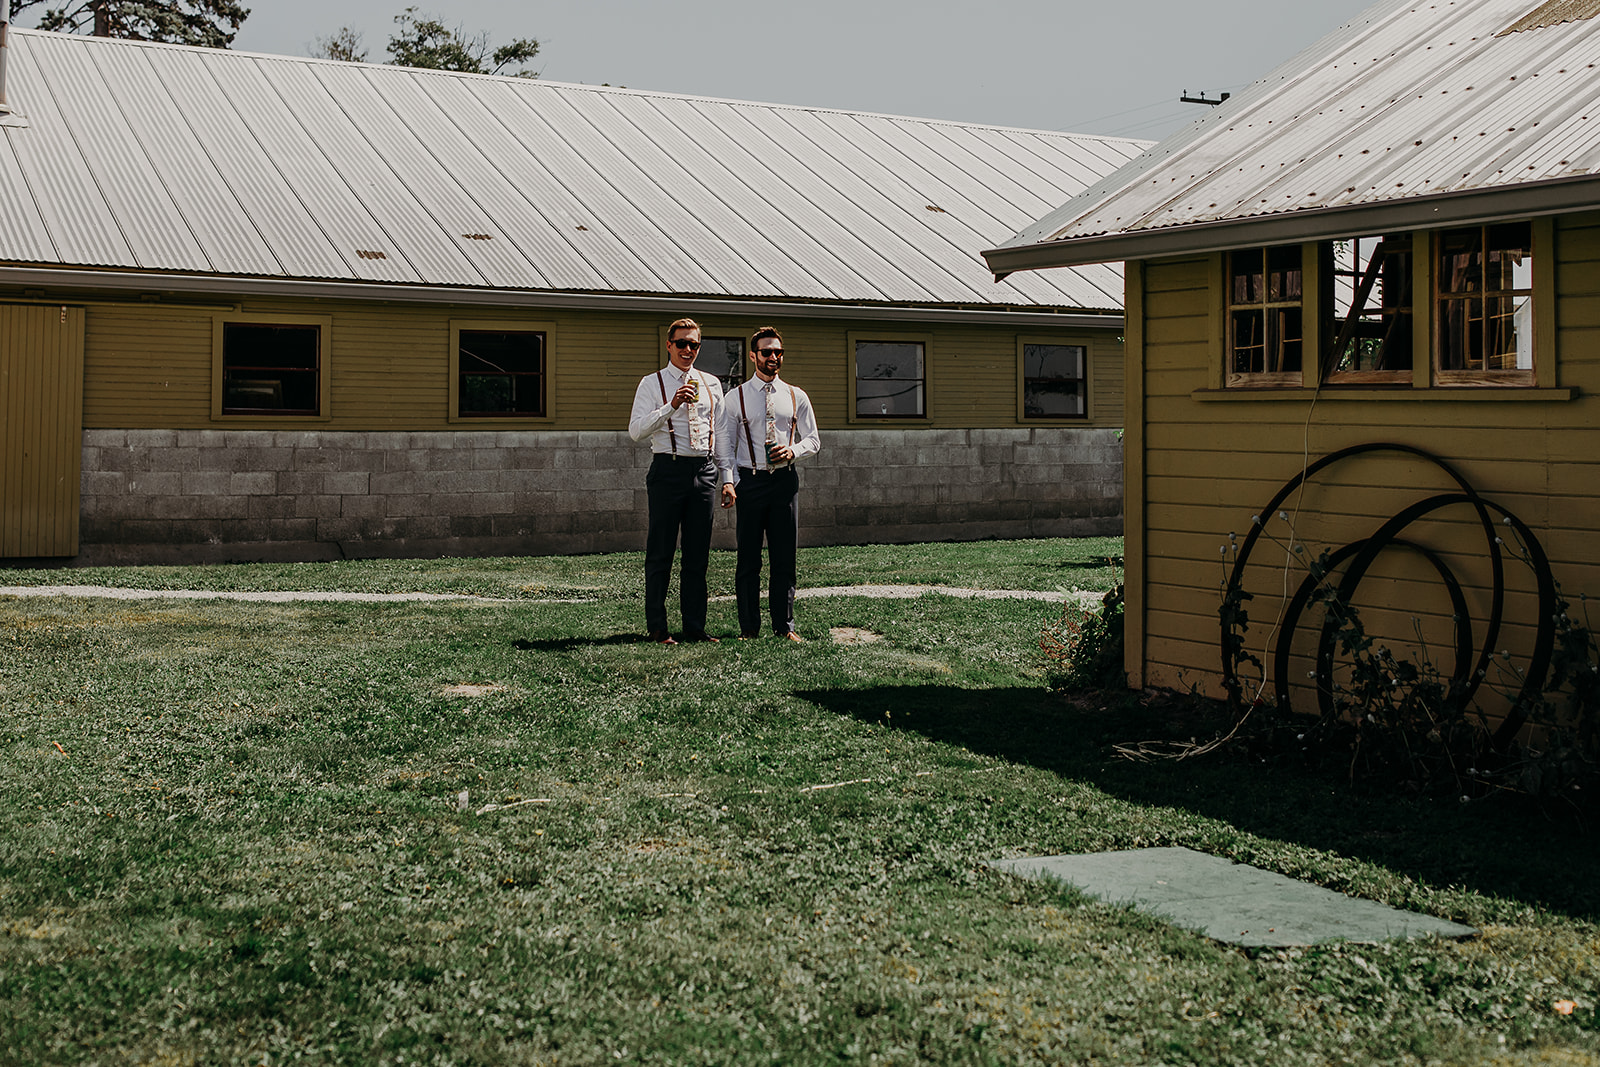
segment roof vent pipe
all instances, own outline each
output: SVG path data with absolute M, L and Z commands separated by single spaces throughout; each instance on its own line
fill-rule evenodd
M 8 114 L 12 111 L 6 99 L 6 61 L 9 43 L 8 38 L 9 24 L 11 12 L 11 0 L 0 0 L 0 115 Z

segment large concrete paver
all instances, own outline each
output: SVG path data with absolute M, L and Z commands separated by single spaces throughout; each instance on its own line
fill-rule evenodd
M 1093 897 L 1114 904 L 1126 904 L 1219 941 L 1253 947 L 1303 946 L 1331 940 L 1370 941 L 1429 936 L 1461 938 L 1477 935 L 1473 928 L 1346 895 L 1279 874 L 1180 847 L 1166 847 L 1091 854 L 997 860 L 991 866 L 1023 877 L 1062 881 Z

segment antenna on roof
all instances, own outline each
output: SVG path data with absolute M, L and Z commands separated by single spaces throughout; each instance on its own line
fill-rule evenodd
M 1186 88 L 1180 98 L 1180 102 L 1217 106 L 1230 98 L 1231 94 L 1223 91 L 1218 99 L 1207 98 L 1203 89 L 1198 97 L 1190 97 Z

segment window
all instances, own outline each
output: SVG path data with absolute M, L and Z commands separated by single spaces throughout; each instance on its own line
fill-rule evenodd
M 220 415 L 315 416 L 323 412 L 323 329 L 319 324 L 228 321 L 220 322 Z
M 1328 286 L 1323 305 L 1330 313 L 1322 328 L 1322 366 L 1326 382 L 1356 384 L 1406 383 L 1411 380 L 1413 341 L 1413 264 L 1409 234 L 1357 237 L 1323 243 L 1319 260 Z
M 550 354 L 554 336 L 552 324 L 515 321 L 450 320 L 448 421 L 550 419 L 553 383 Z
M 1447 230 L 1437 237 L 1435 370 L 1439 384 L 1533 384 L 1534 372 L 1533 242 L 1531 223 L 1520 222 Z
M 1301 383 L 1303 336 L 1302 314 L 1303 284 L 1300 245 L 1234 251 L 1227 258 L 1227 310 L 1228 332 L 1227 382 L 1229 386 L 1297 385 Z
M 695 365 L 699 369 L 720 379 L 725 393 L 741 385 L 745 379 L 745 358 L 746 340 L 741 337 L 716 337 L 704 336 L 700 353 Z
M 536 331 L 458 329 L 457 334 L 458 370 L 458 416 L 462 418 L 539 417 L 545 415 L 545 334 Z
M 926 418 L 925 392 L 927 343 L 922 341 L 852 338 L 854 365 L 854 415 L 861 418 Z
M 1020 418 L 1028 419 L 1086 418 L 1088 414 L 1088 346 L 1082 344 L 1046 343 L 1021 340 L 1020 344 Z

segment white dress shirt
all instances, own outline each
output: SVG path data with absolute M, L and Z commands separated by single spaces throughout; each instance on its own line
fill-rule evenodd
M 719 379 L 695 368 L 683 373 L 671 364 L 642 378 L 636 391 L 629 424 L 629 436 L 637 442 L 649 437 L 653 453 L 683 456 L 709 456 L 713 454 L 714 433 L 722 405 L 722 385 Z M 692 405 L 686 404 L 676 410 L 672 406 L 672 398 L 680 387 L 691 377 L 699 380 L 698 400 Z
M 737 468 L 764 470 L 771 469 L 765 454 L 766 430 L 769 413 L 774 424 L 776 443 L 790 446 L 796 459 L 820 452 L 820 438 L 812 405 L 806 392 L 776 378 L 770 384 L 755 376 L 723 398 L 716 437 L 717 464 L 723 471 L 723 483 L 735 482 Z

